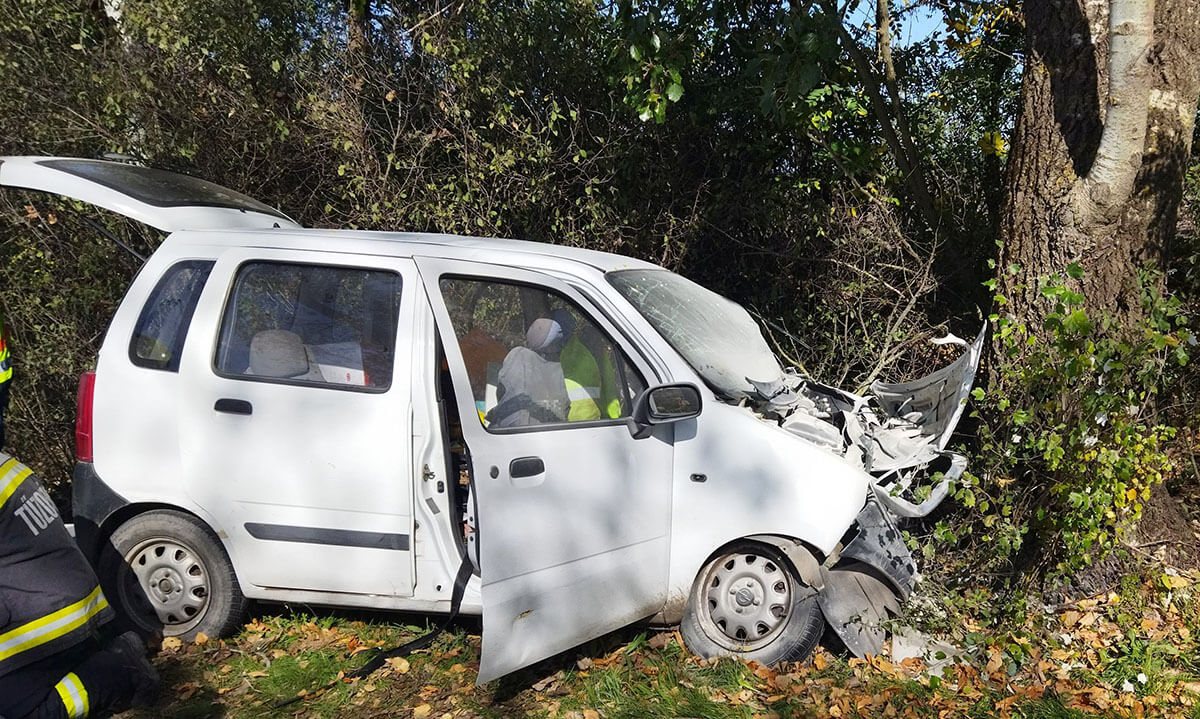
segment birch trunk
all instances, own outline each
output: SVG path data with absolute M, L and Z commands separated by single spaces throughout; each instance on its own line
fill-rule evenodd
M 1013 137 L 1006 182 L 1007 190 L 999 234 L 1002 245 L 998 287 L 1010 302 L 1005 309 L 1016 319 L 1037 327 L 1041 310 L 1036 278 L 1051 274 L 1064 276 L 1069 263 L 1078 261 L 1087 273 L 1078 283 L 1091 314 L 1106 313 L 1128 327 L 1141 316 L 1135 269 L 1147 263 L 1160 266 L 1164 250 L 1173 234 L 1191 142 L 1200 78 L 1200 8 L 1194 0 L 1026 0 L 1024 7 L 1029 46 L 1022 88 L 1022 108 Z

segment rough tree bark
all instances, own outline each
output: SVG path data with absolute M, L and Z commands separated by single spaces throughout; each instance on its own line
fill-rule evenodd
M 1128 327 L 1141 316 L 1135 269 L 1146 264 L 1159 266 L 1174 231 L 1200 87 L 1200 5 L 1194 0 L 1025 0 L 1024 9 L 1029 45 L 1022 90 L 1022 107 L 1011 144 L 1005 205 L 998 236 L 1002 243 L 998 288 L 1010 301 L 1004 311 L 1036 328 L 1040 312 L 1036 278 L 1051 274 L 1065 275 L 1068 264 L 1078 261 L 1087 272 L 1079 283 L 1090 314 L 1106 313 Z

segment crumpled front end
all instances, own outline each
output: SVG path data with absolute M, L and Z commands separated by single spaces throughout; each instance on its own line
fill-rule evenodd
M 807 551 L 789 547 L 789 555 L 807 581 L 818 590 L 818 602 L 830 626 L 857 657 L 880 652 L 886 635 L 885 624 L 889 616 L 896 616 L 917 583 L 918 571 L 896 523 L 929 515 L 941 504 L 965 469 L 966 458 L 945 449 L 960 418 L 973 384 L 985 335 L 982 331 L 970 345 L 954 337 L 945 341 L 963 345 L 965 350 L 952 364 L 915 381 L 893 384 L 873 383 L 870 395 L 862 396 L 832 388 L 795 373 L 785 374 L 781 381 L 753 384 L 759 400 L 752 408 L 762 418 L 861 469 L 873 491 L 842 542 L 819 567 L 815 558 L 800 556 Z
M 751 408 L 763 418 L 812 444 L 836 455 L 871 476 L 873 491 L 880 503 L 896 517 L 909 519 L 927 516 L 945 499 L 953 482 L 963 475 L 967 459 L 946 449 L 970 394 L 986 333 L 982 330 L 971 344 L 950 336 L 941 342 L 961 344 L 965 351 L 952 363 L 924 377 L 908 382 L 889 384 L 874 382 L 869 395 L 858 395 L 821 384 L 795 371 L 784 374 L 781 379 L 766 383 L 751 381 L 758 398 Z

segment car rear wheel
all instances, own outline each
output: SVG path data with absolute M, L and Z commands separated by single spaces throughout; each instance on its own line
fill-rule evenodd
M 135 516 L 119 526 L 103 549 L 100 565 L 101 580 L 110 602 L 143 633 L 158 633 L 190 640 L 202 633 L 212 637 L 228 635 L 239 626 L 245 613 L 246 603 L 228 557 L 218 540 L 206 526 L 191 515 L 171 510 L 156 510 Z
M 816 646 L 824 627 L 824 620 L 816 599 L 816 591 L 803 582 L 789 560 L 774 547 L 746 541 L 729 546 L 709 561 L 699 574 L 688 599 L 680 629 L 685 643 L 691 651 L 705 657 L 732 655 L 770 665 L 785 661 L 798 661 L 807 657 Z

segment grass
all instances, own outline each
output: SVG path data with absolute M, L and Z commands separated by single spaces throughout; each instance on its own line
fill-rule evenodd
M 156 707 L 128 714 L 128 719 L 225 717 L 232 719 L 375 717 L 478 719 L 634 719 L 666 717 L 717 719 L 797 719 L 845 717 L 1068 719 L 1129 716 L 1200 717 L 1195 634 L 1196 614 L 1190 588 L 1168 594 L 1151 577 L 1125 583 L 1119 594 L 1029 618 L 1027 630 L 970 628 L 972 664 L 952 668 L 943 680 L 926 676 L 916 664 L 895 665 L 884 659 L 860 660 L 819 651 L 811 662 L 768 668 L 731 659 L 705 660 L 687 654 L 676 634 L 658 634 L 633 628 L 617 632 L 483 686 L 475 686 L 479 647 L 476 624 L 464 623 L 421 652 L 386 666 L 367 679 L 348 681 L 344 676 L 366 662 L 371 648 L 396 646 L 427 630 L 422 626 L 342 612 L 266 615 L 251 621 L 239 635 L 223 641 L 167 646 L 156 661 L 164 678 L 165 695 Z M 1122 691 L 1131 678 L 1135 691 Z

